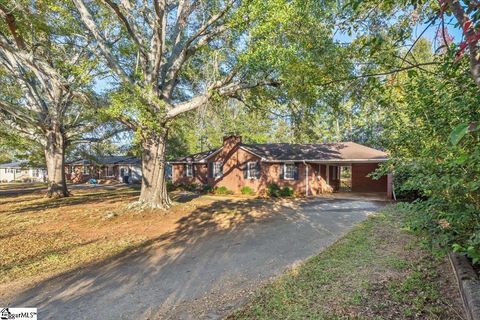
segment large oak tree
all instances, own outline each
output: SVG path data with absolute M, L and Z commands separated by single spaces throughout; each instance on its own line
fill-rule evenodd
M 88 98 L 86 93 L 88 88 L 89 74 L 95 69 L 86 48 L 89 44 L 89 40 L 76 33 L 76 24 L 71 15 L 71 7 L 63 2 L 43 1 L 8 1 L 0 3 L 0 121 L 14 130 L 16 134 L 41 144 L 44 150 L 48 177 L 48 196 L 69 196 L 65 179 L 64 170 L 65 150 L 69 142 L 76 138 L 91 125 L 82 106 Z
M 142 1 L 124 0 L 72 0 L 76 6 L 78 16 L 87 30 L 86 35 L 95 42 L 94 53 L 103 60 L 105 69 L 110 70 L 114 77 L 112 85 L 110 114 L 134 130 L 142 148 L 142 167 L 143 181 L 139 203 L 142 207 L 165 208 L 170 205 L 164 177 L 166 141 L 172 122 L 180 115 L 207 105 L 214 99 L 225 97 L 236 97 L 246 89 L 270 88 L 295 82 L 297 88 L 308 87 L 306 82 L 302 87 L 298 73 L 303 79 L 315 70 L 300 62 L 304 48 L 325 47 L 331 30 L 327 28 L 312 28 L 312 23 L 318 23 L 319 19 L 313 19 L 326 6 L 326 2 L 271 0 L 265 1 L 213 0 L 146 0 Z M 310 50 L 313 57 L 315 50 Z M 313 7 L 319 10 L 314 13 Z

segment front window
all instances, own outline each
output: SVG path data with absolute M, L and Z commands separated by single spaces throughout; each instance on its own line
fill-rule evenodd
M 287 180 L 294 180 L 295 178 L 295 174 L 296 168 L 295 164 L 291 163 L 288 163 L 284 164 L 284 179 Z
M 248 162 L 247 165 L 247 178 L 250 179 L 255 179 L 258 177 L 257 162 Z
M 191 164 L 187 164 L 185 169 L 186 171 L 186 173 L 185 173 L 187 177 L 193 177 L 193 165 Z
M 86 165 L 84 165 L 83 168 L 83 173 L 84 175 L 88 175 L 90 171 L 88 166 Z
M 213 165 L 213 177 L 216 178 L 221 177 L 223 174 L 223 167 L 222 162 L 214 162 Z

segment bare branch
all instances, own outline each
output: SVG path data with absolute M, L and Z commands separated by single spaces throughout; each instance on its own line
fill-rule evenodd
M 107 63 L 112 69 L 121 79 L 123 81 L 127 83 L 132 83 L 132 79 L 127 75 L 120 65 L 117 59 L 113 54 L 106 41 L 103 36 L 98 29 L 97 25 L 92 16 L 84 1 L 85 0 L 73 0 L 74 3 L 80 15 L 82 21 L 87 28 L 92 34 L 97 42 L 98 42 L 99 50 L 105 58 Z
M 108 5 L 117 16 L 124 26 L 130 36 L 137 46 L 144 59 L 148 59 L 144 49 L 144 46 L 141 40 L 138 36 L 141 33 L 136 29 L 135 22 L 130 23 L 126 17 L 122 12 L 119 6 L 114 2 L 110 0 L 101 0 Z

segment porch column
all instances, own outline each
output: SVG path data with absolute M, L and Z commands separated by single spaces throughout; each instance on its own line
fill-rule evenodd
M 329 171 L 330 165 L 327 164 L 326 167 L 326 181 L 329 186 L 330 186 L 330 169 Z

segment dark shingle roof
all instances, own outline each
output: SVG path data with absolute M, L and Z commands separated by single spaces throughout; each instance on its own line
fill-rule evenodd
M 0 164 L 0 167 L 3 168 L 16 168 L 29 167 L 27 161 L 16 161 L 18 162 L 13 162 Z
M 270 144 L 242 144 L 243 148 L 267 160 L 288 160 L 292 161 L 313 160 L 323 161 L 346 160 L 369 160 L 384 159 L 388 157 L 385 152 L 371 148 L 352 142 L 340 142 L 338 143 L 308 144 L 290 144 L 286 143 Z
M 208 151 L 202 152 L 187 156 L 175 159 L 170 162 L 198 162 L 203 160 L 214 153 L 218 151 L 220 149 L 216 148 L 218 149 L 213 149 Z
M 129 156 L 107 156 L 103 157 L 99 157 L 95 159 L 91 160 L 82 159 L 76 160 L 68 163 L 66 164 L 75 165 L 81 165 L 95 163 L 100 165 L 104 165 L 127 164 L 140 164 L 141 160 L 137 157 Z
M 338 143 L 306 144 L 272 143 L 273 144 L 240 144 L 242 148 L 260 157 L 265 160 L 272 161 L 301 161 L 305 160 L 316 161 L 332 161 L 361 160 L 378 161 L 384 160 L 389 156 L 385 152 L 368 147 L 352 142 L 340 142 Z M 176 159 L 171 162 L 201 162 L 220 149 L 216 149 Z

